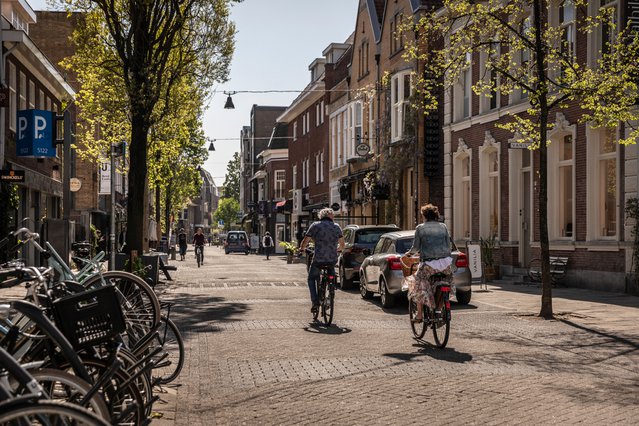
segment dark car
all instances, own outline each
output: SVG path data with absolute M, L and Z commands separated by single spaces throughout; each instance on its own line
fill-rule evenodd
M 410 249 L 413 243 L 415 230 L 407 230 L 388 233 L 381 236 L 371 255 L 365 259 L 360 269 L 360 292 L 363 298 L 370 298 L 375 294 L 380 294 L 382 305 L 386 307 L 392 307 L 399 296 L 405 293 L 402 289 L 403 275 L 400 258 L 404 254 Z M 469 303 L 471 298 L 471 276 L 466 255 L 457 249 L 453 242 L 452 252 L 453 262 L 456 267 L 454 274 L 454 284 L 456 288 L 456 298 L 458 303 L 464 305 Z
M 249 239 L 245 231 L 229 231 L 226 236 L 224 241 L 224 245 L 225 255 L 233 252 L 239 252 L 244 253 L 248 255 L 250 251 Z
M 373 250 L 382 234 L 400 229 L 395 225 L 347 225 L 343 230 L 345 245 L 344 249 L 340 255 L 338 261 L 339 284 L 342 289 L 348 289 L 352 287 L 354 281 L 359 279 L 359 272 L 360 266 L 364 260 Z

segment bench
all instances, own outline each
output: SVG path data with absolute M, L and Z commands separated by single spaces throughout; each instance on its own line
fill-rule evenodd
M 162 259 L 162 257 L 159 257 L 160 269 L 164 274 L 167 280 L 172 281 L 173 281 L 171 275 L 170 277 L 169 271 L 176 271 L 177 267 L 173 265 L 166 265 Z
M 568 257 L 556 256 L 549 256 L 550 266 L 551 284 L 555 285 L 562 282 L 567 272 Z M 529 278 L 533 282 L 541 282 L 541 259 L 537 258 L 531 261 L 528 273 Z

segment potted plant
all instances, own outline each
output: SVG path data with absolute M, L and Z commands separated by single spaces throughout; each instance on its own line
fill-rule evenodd
M 484 273 L 484 276 L 487 281 L 493 281 L 497 276 L 494 257 L 494 251 L 497 245 L 496 235 L 494 234 L 485 239 L 480 237 L 481 254 Z
M 297 245 L 293 243 L 289 242 L 281 241 L 283 242 L 279 242 L 279 245 L 284 248 L 285 252 L 287 256 L 287 263 L 293 263 L 293 258 L 294 254 L 297 252 Z

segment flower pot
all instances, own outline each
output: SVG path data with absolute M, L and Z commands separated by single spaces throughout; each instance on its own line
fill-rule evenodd
M 287 254 L 287 264 L 289 264 L 293 263 L 293 255 L 291 254 Z
M 496 279 L 497 277 L 497 268 L 493 265 L 484 265 L 484 277 L 486 281 L 492 281 Z

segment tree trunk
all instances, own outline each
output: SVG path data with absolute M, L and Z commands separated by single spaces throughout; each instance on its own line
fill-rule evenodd
M 549 256 L 548 220 L 547 167 L 547 140 L 548 120 L 550 112 L 548 108 L 548 85 L 546 61 L 546 54 L 542 41 L 542 24 L 547 18 L 542 0 L 535 0 L 533 4 L 535 35 L 535 57 L 538 82 L 536 93 L 536 100 L 539 104 L 540 111 L 539 124 L 539 135 L 540 139 L 539 150 L 540 155 L 539 176 L 539 223 L 541 254 L 542 286 L 542 292 L 540 316 L 550 320 L 553 316 Z
M 136 250 L 140 253 L 143 253 L 144 243 L 144 222 L 146 217 L 147 207 L 147 203 L 145 197 L 145 190 L 147 178 L 147 127 L 145 118 L 139 108 L 133 107 L 132 112 L 132 118 L 130 151 L 130 158 L 128 184 L 127 223 L 127 235 L 126 251 Z

